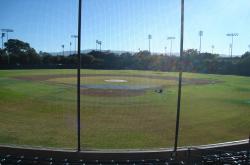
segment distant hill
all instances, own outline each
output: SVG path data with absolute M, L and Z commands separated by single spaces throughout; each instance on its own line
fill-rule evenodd
M 120 54 L 128 52 L 132 54 L 137 53 L 137 52 L 130 51 L 116 50 L 102 50 L 103 52 L 107 51 L 120 55 Z M 55 56 L 57 55 L 61 55 L 64 53 L 62 52 L 49 52 L 50 54 Z M 66 51 L 65 50 L 64 55 L 67 56 L 71 54 L 75 54 L 75 51 L 70 51 L 72 52 L 68 51 Z M 83 50 L 80 52 L 85 54 L 88 53 L 92 51 L 94 51 L 94 49 L 88 49 L 87 50 Z M 155 52 L 153 52 L 153 54 L 159 54 L 159 55 L 163 53 Z M 180 54 L 178 53 L 171 53 L 176 56 Z
M 103 52 L 108 51 L 109 51 L 116 54 L 120 55 L 120 54 L 128 52 L 132 54 L 137 53 L 137 52 L 128 51 L 116 50 L 102 50 Z M 64 54 L 65 56 L 69 56 L 71 54 L 75 54 L 75 51 L 65 51 Z M 94 49 L 85 49 L 87 50 L 82 50 L 81 53 L 86 54 L 92 51 L 94 51 Z M 50 54 L 55 56 L 57 55 L 61 55 L 64 53 L 62 52 L 50 52 Z M 219 54 L 220 57 L 229 57 L 229 55 L 223 54 Z M 174 55 L 172 56 L 179 56 L 179 53 L 175 52 L 171 53 Z M 157 55 L 164 54 L 159 52 L 158 52 L 154 52 L 152 53 Z M 240 55 L 234 55 L 234 57 L 240 57 Z
M 67 56 L 71 54 L 75 54 L 77 52 L 73 51 L 64 51 L 64 55 Z M 56 55 L 54 56 L 59 55 L 63 55 L 63 52 L 48 52 L 52 55 Z M 93 50 L 89 49 L 87 50 L 83 50 L 80 52 L 86 54 L 84 53 L 88 53 Z
M 128 52 L 133 54 L 137 52 L 126 51 L 116 50 L 102 50 L 103 52 L 108 51 L 116 54 L 120 54 Z M 68 51 L 64 51 L 64 53 L 65 56 L 67 56 L 71 54 L 75 54 L 75 51 L 70 51 L 72 52 Z M 83 50 L 80 52 L 85 54 L 88 53 L 92 51 L 94 51 L 94 49 L 88 49 L 87 50 Z M 52 55 L 62 55 L 63 53 L 63 52 L 48 52 Z

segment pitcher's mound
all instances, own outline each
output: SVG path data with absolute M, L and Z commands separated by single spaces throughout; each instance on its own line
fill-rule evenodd
M 143 90 L 129 90 L 113 89 L 81 89 L 81 94 L 93 96 L 110 97 L 126 97 L 142 95 L 146 92 Z
M 109 82 L 120 83 L 129 82 L 127 80 L 117 79 L 107 79 L 109 80 L 105 80 L 105 82 Z

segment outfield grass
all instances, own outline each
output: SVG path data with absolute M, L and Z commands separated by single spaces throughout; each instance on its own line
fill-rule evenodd
M 81 84 L 106 84 L 105 79 L 127 79 L 129 85 L 136 84 L 149 84 L 162 85 L 166 86 L 162 94 L 157 93 L 152 90 L 148 90 L 144 95 L 129 97 L 102 97 L 83 95 L 81 99 L 82 139 L 82 148 L 89 149 L 97 148 L 101 149 L 118 148 L 156 148 L 169 147 L 173 146 L 176 110 L 177 90 L 177 83 L 169 80 L 164 80 L 141 78 L 132 78 L 127 75 L 141 75 L 177 76 L 177 73 L 172 73 L 148 71 L 140 71 L 124 70 L 118 71 L 96 70 L 81 70 L 86 74 L 101 74 L 120 75 L 119 77 L 110 76 L 88 77 L 82 80 Z M 22 76 L 64 74 L 76 74 L 76 70 L 9 70 L 0 72 L 0 144 L 9 144 L 50 147 L 69 148 L 75 148 L 76 144 L 76 89 L 73 85 L 69 86 L 60 83 L 75 84 L 75 78 L 57 78 L 44 81 L 28 81 L 15 79 L 16 76 Z M 214 80 L 220 81 L 221 83 L 201 85 L 187 85 L 183 86 L 182 105 L 181 114 L 180 145 L 193 145 L 213 143 L 235 140 L 247 138 L 250 130 L 250 78 L 248 77 L 184 73 L 184 77 L 189 78 L 196 78 Z M 126 75 L 121 78 L 121 75 Z

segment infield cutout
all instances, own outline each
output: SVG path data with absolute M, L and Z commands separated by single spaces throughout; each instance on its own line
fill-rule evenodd
M 152 92 L 163 93 L 159 90 L 168 87 L 166 86 L 171 86 L 171 82 L 169 85 L 159 84 L 125 84 L 130 81 L 125 79 L 125 77 L 136 78 L 141 78 L 156 79 L 174 82 L 177 84 L 178 78 L 174 76 L 164 76 L 166 77 L 155 75 L 127 75 L 107 74 L 89 74 L 85 75 L 81 75 L 82 78 L 87 78 L 103 76 L 107 76 L 106 79 L 102 79 L 100 80 L 108 83 L 104 84 L 81 84 L 81 94 L 92 96 L 104 97 L 108 96 L 109 97 L 126 97 L 142 95 L 148 90 L 152 90 Z M 60 74 L 55 74 L 53 75 L 43 75 L 21 76 L 12 77 L 20 80 L 31 81 L 42 81 L 57 84 L 61 84 L 71 86 L 76 86 L 76 84 L 64 83 L 65 82 L 50 81 L 51 79 L 70 78 L 75 78 L 75 74 L 68 74 L 64 75 Z M 183 78 L 183 85 L 205 85 L 209 84 L 222 83 L 222 81 L 213 80 L 196 78 Z M 121 77 L 121 79 L 118 78 Z

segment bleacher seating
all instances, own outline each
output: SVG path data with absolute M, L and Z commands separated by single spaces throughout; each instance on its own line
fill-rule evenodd
M 203 149 L 190 149 L 188 153 L 193 152 L 191 156 L 183 157 L 181 161 L 170 158 L 162 159 L 146 159 L 140 160 L 142 159 L 134 160 L 102 160 L 76 159 L 63 157 L 57 158 L 59 157 L 48 157 L 28 156 L 20 154 L 5 154 L 0 152 L 0 165 L 190 165 L 194 165 L 192 164 L 199 165 L 250 165 L 250 154 L 249 150 L 234 152 L 217 150 L 211 149 L 207 150 Z
M 242 151 L 238 152 L 231 152 L 215 154 L 207 155 L 203 155 L 202 158 L 202 164 L 207 165 L 249 165 L 250 163 L 250 155 L 248 151 Z
M 170 160 L 172 159 L 165 160 L 159 159 L 131 160 L 72 160 L 67 158 L 61 159 L 56 159 L 52 157 L 48 158 L 30 157 L 21 156 L 13 155 L 0 155 L 0 165 L 128 165 L 177 165 L 184 165 L 184 162 L 180 161 Z

